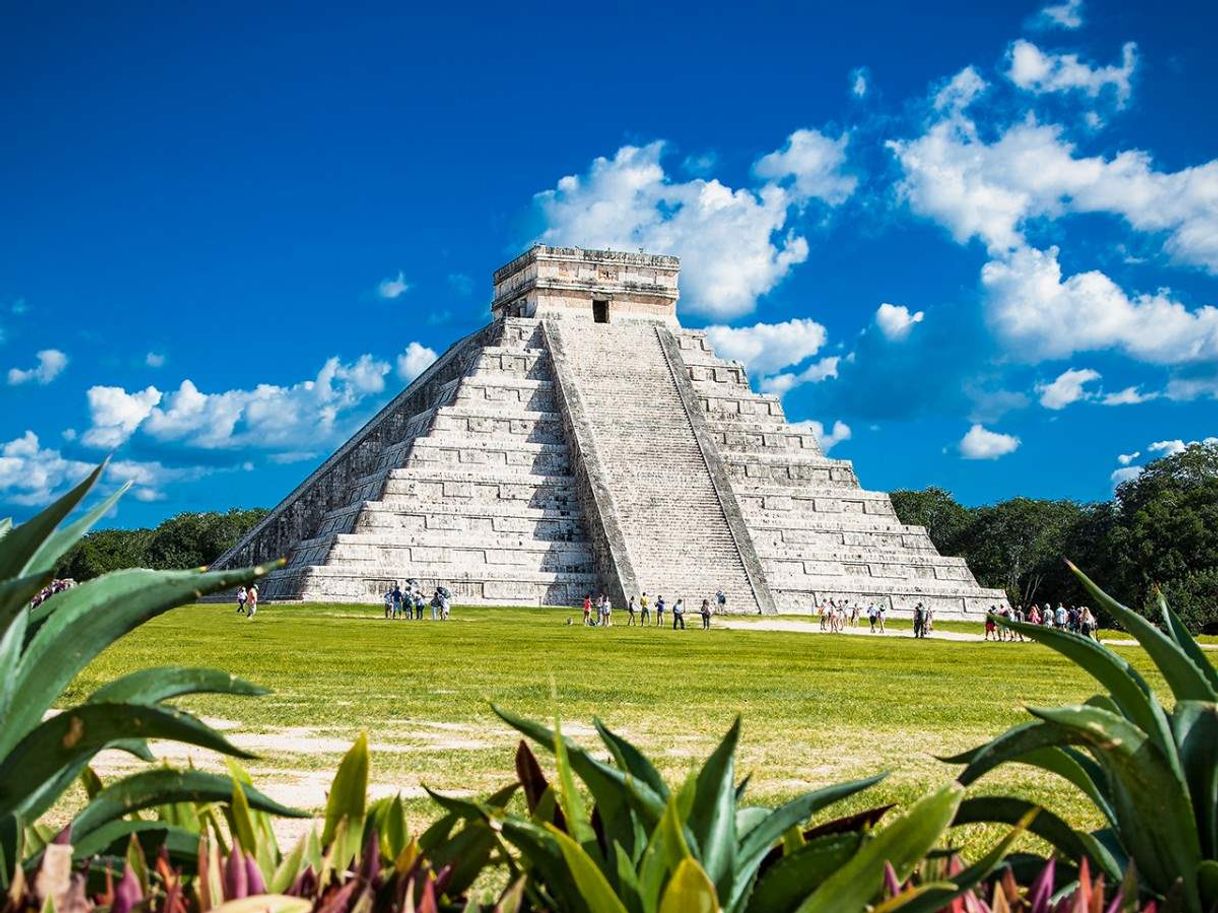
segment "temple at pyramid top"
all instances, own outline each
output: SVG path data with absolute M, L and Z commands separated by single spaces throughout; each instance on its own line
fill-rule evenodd
M 537 245 L 493 273 L 494 293 L 491 310 L 496 317 L 546 318 L 553 317 L 584 319 L 591 322 L 614 323 L 624 320 L 640 320 L 676 324 L 676 305 L 678 298 L 679 259 L 674 256 Z
M 962 559 L 940 555 L 923 528 L 901 523 L 887 494 L 862 488 L 849 461 L 829 458 L 808 428 L 787 421 L 780 398 L 752 390 L 743 364 L 718 357 L 704 332 L 681 327 L 676 317 L 679 261 L 671 256 L 536 246 L 494 273 L 493 320 L 453 345 L 297 486 L 215 565 L 228 568 L 287 557 L 287 565 L 266 578 L 264 597 L 379 604 L 387 590 L 406 581 L 427 593 L 445 585 L 460 605 L 578 605 L 587 594 L 606 594 L 621 608 L 632 598 L 684 599 L 692 613 L 707 599 L 740 613 L 806 612 L 829 601 L 908 614 L 920 603 L 947 617 L 969 617 L 1006 602 L 1003 592 L 980 587 Z

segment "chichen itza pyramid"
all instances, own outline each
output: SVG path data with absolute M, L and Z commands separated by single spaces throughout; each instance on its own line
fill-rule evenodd
M 287 556 L 287 566 L 266 579 L 264 598 L 377 603 L 393 581 L 416 577 L 425 589 L 446 584 L 459 605 L 577 605 L 588 591 L 607 592 L 617 606 L 643 591 L 697 604 L 722 588 L 731 612 L 803 611 L 827 598 L 882 602 L 900 613 L 922 601 L 945 617 L 977 613 L 1005 600 L 1003 592 L 981 588 L 962 559 L 939 555 L 923 528 L 900 524 L 887 494 L 861 489 L 850 461 L 826 458 L 814 436 L 788 425 L 778 398 L 752 392 L 742 365 L 717 358 L 703 333 L 681 327 L 676 317 L 679 260 L 668 256 L 536 246 L 494 273 L 493 320 L 451 347 L 293 491 L 215 565 L 228 568 Z

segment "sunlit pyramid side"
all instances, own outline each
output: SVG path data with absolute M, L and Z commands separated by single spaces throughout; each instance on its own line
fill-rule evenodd
M 315 601 L 378 602 L 393 582 L 415 577 L 425 589 L 446 585 L 458 603 L 490 605 L 573 605 L 587 593 L 607 592 L 618 605 L 643 592 L 694 603 L 723 591 L 729 612 L 803 611 L 830 598 L 881 603 L 900 612 L 923 602 L 944 617 L 976 615 L 1006 600 L 1002 591 L 980 588 L 962 559 L 939 555 L 924 529 L 899 523 L 886 493 L 862 490 L 849 461 L 826 458 L 814 436 L 788 424 L 777 396 L 753 393 L 741 364 L 717 358 L 704 333 L 680 327 L 677 315 L 679 261 L 669 256 L 537 246 L 495 272 L 491 323 L 457 342 L 283 500 L 267 517 L 216 563 L 225 568 L 287 556 L 287 566 L 267 578 L 264 597 Z

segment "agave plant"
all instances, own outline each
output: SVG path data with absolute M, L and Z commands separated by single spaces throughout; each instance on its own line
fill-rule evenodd
M 1113 882 L 1133 868 L 1143 897 L 1163 899 L 1161 909 L 1205 913 L 1218 908 L 1218 673 L 1161 595 L 1157 598 L 1164 629 L 1114 600 L 1071 564 L 1072 569 L 1098 604 L 1140 643 L 1176 701 L 1170 713 L 1144 678 L 1129 662 L 1096 641 L 1064 631 L 1004 621 L 1008 626 L 1068 657 L 1107 689 L 1082 704 L 1053 709 L 1028 708 L 1035 720 L 1015 727 L 985 745 L 944 761 L 967 765 L 957 779 L 966 786 L 1001 764 L 1019 761 L 1059 775 L 1081 792 L 1104 818 L 1105 825 L 1091 833 L 1075 832 L 1055 816 L 1044 814 L 1029 828 L 1077 863 L 1089 858 Z M 1010 821 L 1029 807 L 1020 799 L 977 797 L 964 802 L 956 821 Z
M 0 887 L 9 885 L 20 864 L 41 855 L 52 833 L 37 823 L 101 750 L 116 747 L 151 762 L 147 738 L 169 739 L 243 758 L 246 754 L 195 717 L 164 703 L 181 695 L 203 692 L 245 695 L 264 693 L 254 685 L 216 670 L 173 667 L 139 670 L 104 685 L 79 704 L 64 707 L 64 692 L 80 671 L 110 644 L 153 617 L 208 593 L 253 581 L 269 569 L 261 567 L 226 572 L 126 570 L 115 572 L 66 590 L 31 608 L 31 598 L 50 582 L 56 562 L 117 502 L 123 488 L 70 524 L 60 526 L 92 487 L 105 467 L 99 467 L 69 493 L 20 527 L 4 523 L 0 540 Z M 230 777 L 191 770 L 147 769 L 103 788 L 93 778 L 91 799 L 70 824 L 77 859 L 125 843 L 128 835 L 154 829 L 189 856 L 191 833 L 171 823 L 138 821 L 133 816 L 142 809 L 182 802 L 228 802 L 235 788 Z M 280 814 L 293 814 L 251 788 L 244 793 L 251 806 Z
M 1064 891 L 1057 891 L 1057 861 L 1050 859 L 1041 864 L 1040 871 L 1026 888 L 1019 884 L 1011 867 L 1004 867 L 1000 876 L 987 883 L 953 898 L 934 913 L 1156 913 L 1157 905 L 1153 899 L 1141 907 L 1136 903 L 1137 887 L 1130 878 L 1113 892 L 1107 892 L 1103 873 L 1092 877 L 1085 858 L 1078 871 L 1071 874 L 1072 885 Z M 959 857 L 953 854 L 949 857 L 929 860 L 920 868 L 919 878 L 902 884 L 893 869 L 886 870 L 884 909 L 905 912 L 935 889 L 934 884 L 958 880 L 967 869 Z
M 555 730 L 495 708 L 501 719 L 556 756 L 556 782 L 551 785 L 525 741 L 517 749 L 517 776 L 527 801 L 527 816 L 507 808 L 497 796 L 479 803 L 432 793 L 441 806 L 470 822 L 484 822 L 516 852 L 503 855 L 511 878 L 526 877 L 525 896 L 538 909 L 596 913 L 666 913 L 689 910 L 735 913 L 862 913 L 881 894 L 886 866 L 904 880 L 943 837 L 961 801 L 963 788 L 953 782 L 924 798 L 877 832 L 873 827 L 888 810 L 887 806 L 808 828 L 809 818 L 879 782 L 881 775 L 808 792 L 773 810 L 744 804 L 747 781 L 737 782 L 735 758 L 740 729 L 738 719 L 703 766 L 673 790 L 639 749 L 597 720 L 595 726 L 613 761 L 605 763 Z M 935 894 L 922 891 L 907 913 L 937 910 L 990 875 L 1018 830 L 991 853 L 950 882 L 935 883 Z M 589 809 L 576 785 L 577 778 L 593 801 Z

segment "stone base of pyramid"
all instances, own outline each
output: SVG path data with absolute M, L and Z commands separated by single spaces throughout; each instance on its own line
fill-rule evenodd
M 696 607 L 722 590 L 730 612 L 805 612 L 829 599 L 882 604 L 899 614 L 924 603 L 942 617 L 976 617 L 1006 600 L 1003 592 L 979 587 L 962 559 L 939 556 L 924 529 L 900 524 L 886 494 L 862 490 L 849 462 L 825 458 L 814 437 L 788 424 L 778 398 L 752 392 L 742 365 L 717 358 L 703 333 L 680 328 L 675 319 L 675 258 L 537 247 L 496 274 L 495 320 L 457 343 L 312 474 L 216 565 L 229 568 L 286 556 L 289 564 L 266 579 L 262 598 L 376 604 L 393 584 L 415 578 L 426 592 L 446 585 L 459 605 L 579 605 L 586 593 L 607 593 L 618 607 L 643 592 Z

